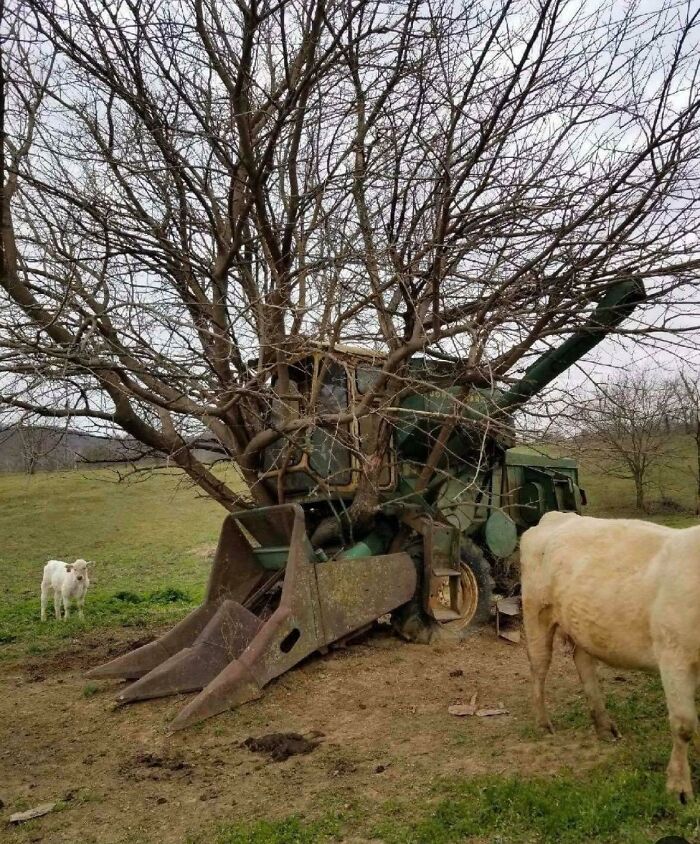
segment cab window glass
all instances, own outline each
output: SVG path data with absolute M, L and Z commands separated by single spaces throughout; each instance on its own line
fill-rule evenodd
M 357 389 L 360 394 L 364 394 L 373 387 L 381 374 L 381 369 L 376 367 L 362 366 L 358 366 L 356 372 L 356 377 Z
M 319 391 L 318 398 L 319 413 L 337 413 L 346 410 L 348 406 L 347 377 L 344 367 L 338 363 L 330 362 L 326 367 L 322 384 Z

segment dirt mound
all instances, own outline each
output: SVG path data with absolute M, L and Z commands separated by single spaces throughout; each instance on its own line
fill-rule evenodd
M 152 753 L 138 754 L 134 760 L 135 764 L 144 766 L 148 768 L 164 768 L 168 770 L 175 771 L 183 770 L 191 767 L 191 765 L 180 758 L 174 758 L 162 757 Z
M 258 737 L 249 737 L 242 742 L 242 746 L 248 748 L 251 752 L 260 753 L 268 756 L 271 761 L 278 762 L 284 761 L 291 756 L 310 753 L 321 743 L 317 740 L 321 734 L 316 733 L 310 738 L 306 738 L 302 735 L 297 733 L 272 733 Z

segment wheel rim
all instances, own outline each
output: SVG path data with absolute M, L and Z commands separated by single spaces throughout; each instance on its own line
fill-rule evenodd
M 476 578 L 470 567 L 461 561 L 459 565 L 459 577 L 434 577 L 431 591 L 430 604 L 434 617 L 441 627 L 456 631 L 466 628 L 472 620 L 478 607 L 479 589 Z

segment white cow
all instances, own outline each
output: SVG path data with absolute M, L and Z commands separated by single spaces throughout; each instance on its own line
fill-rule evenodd
M 573 643 L 573 656 L 590 708 L 596 730 L 601 738 L 615 739 L 621 735 L 606 710 L 596 674 L 596 660 L 621 667 L 659 671 L 665 694 L 674 745 L 667 771 L 667 788 L 684 802 L 693 795 L 688 760 L 688 747 L 697 726 L 695 693 L 700 665 L 700 526 L 679 530 L 636 520 L 593 518 L 555 512 L 544 515 L 539 524 L 524 533 L 521 542 L 523 616 L 533 683 L 533 704 L 539 725 L 552 731 L 544 700 L 544 684 L 551 659 L 554 634 L 557 630 Z
M 46 607 L 50 590 L 53 590 L 55 615 L 57 619 L 61 618 L 60 606 L 63 601 L 64 619 L 69 618 L 69 604 L 72 599 L 77 603 L 79 618 L 84 619 L 83 607 L 86 593 L 89 586 L 88 566 L 94 563 L 79 559 L 71 564 L 56 560 L 49 560 L 44 568 L 41 590 L 41 620 L 46 621 Z

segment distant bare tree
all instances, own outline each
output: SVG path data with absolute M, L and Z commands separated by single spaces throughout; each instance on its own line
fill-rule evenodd
M 362 418 L 373 417 L 372 454 L 361 459 L 365 490 L 358 510 L 371 510 L 374 481 L 388 444 L 386 417 L 406 389 L 433 389 L 410 374 L 409 361 L 418 353 L 446 362 L 461 403 L 473 388 L 510 380 L 535 352 L 582 325 L 596 299 L 618 280 L 635 275 L 646 280 L 650 306 L 627 331 L 676 330 L 675 313 L 691 296 L 700 258 L 695 245 L 700 201 L 696 182 L 700 155 L 697 3 L 664 0 L 651 11 L 641 3 L 512 0 L 390 4 L 372 0 L 144 0 L 119 4 L 104 0 L 25 0 L 0 6 L 2 45 L 0 72 L 0 400 L 6 408 L 122 430 L 179 466 L 226 509 L 279 501 L 282 490 L 259 477 L 265 449 L 281 441 L 283 455 L 302 447 L 314 430 L 334 437 Z M 376 379 L 360 398 L 328 403 L 319 391 L 293 413 L 276 412 L 293 387 L 292 367 L 314 340 L 323 342 L 329 372 L 337 343 L 358 343 L 383 352 Z M 205 429 L 238 468 L 249 490 L 242 495 L 197 459 L 192 435 Z M 440 432 L 420 483 L 429 482 L 453 419 Z
M 599 385 L 593 393 L 570 402 L 566 415 L 579 431 L 576 441 L 577 448 L 599 473 L 611 477 L 632 480 L 635 487 L 637 510 L 647 512 L 646 492 L 649 484 L 651 470 L 662 465 L 669 455 L 669 424 L 676 414 L 676 390 L 673 382 L 660 380 L 642 371 L 634 371 L 621 374 Z
M 46 462 L 53 451 L 60 446 L 61 439 L 60 432 L 38 426 L 28 425 L 22 419 L 15 428 L 19 440 L 25 474 L 34 475 L 42 462 Z

